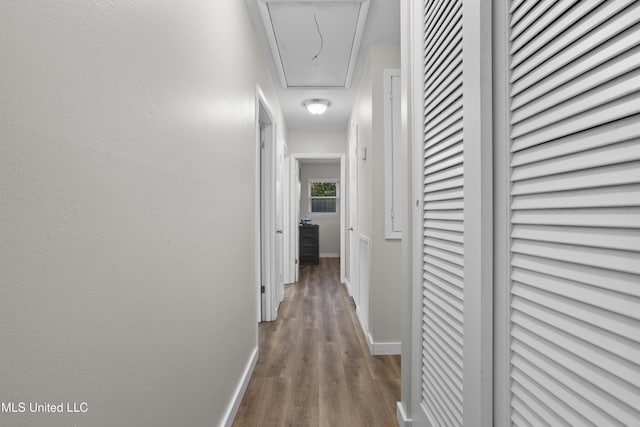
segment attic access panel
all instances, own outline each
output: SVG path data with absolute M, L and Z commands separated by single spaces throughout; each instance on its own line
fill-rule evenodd
M 290 88 L 349 87 L 356 62 L 370 0 L 350 1 L 343 0 L 323 1 L 260 0 L 259 5 L 277 71 L 283 87 Z

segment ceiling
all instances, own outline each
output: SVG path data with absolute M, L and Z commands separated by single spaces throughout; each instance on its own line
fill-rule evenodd
M 266 58 L 289 130 L 298 131 L 340 130 L 346 128 L 360 78 L 370 45 L 374 43 L 400 43 L 400 8 L 398 0 L 341 0 L 327 1 L 305 0 L 245 0 L 260 45 Z M 332 104 L 323 116 L 311 116 L 303 106 L 303 101 L 311 98 L 327 98 Z

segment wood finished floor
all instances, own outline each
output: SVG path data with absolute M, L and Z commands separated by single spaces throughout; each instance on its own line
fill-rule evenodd
M 259 359 L 235 419 L 233 426 L 309 426 L 356 427 L 396 426 L 396 403 L 400 398 L 400 356 L 370 356 L 355 313 L 354 305 L 344 286 L 339 283 L 339 259 L 322 258 L 319 266 L 305 266 L 300 269 L 299 283 L 285 286 L 285 298 L 280 307 L 278 321 L 259 324 Z

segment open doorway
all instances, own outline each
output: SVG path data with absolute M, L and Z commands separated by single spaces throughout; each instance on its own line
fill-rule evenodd
M 345 167 L 345 157 L 343 153 L 329 154 L 297 153 L 292 155 L 291 170 L 291 200 L 290 205 L 289 244 L 292 249 L 287 260 L 288 268 L 293 269 L 296 282 L 298 279 L 301 260 L 299 237 L 299 225 L 302 218 L 319 227 L 318 257 L 335 257 L 340 259 L 340 282 L 345 282 Z M 323 194 L 314 192 L 314 188 L 324 188 L 329 189 Z
M 283 245 L 282 218 L 283 211 L 281 203 L 283 199 L 281 178 L 285 153 L 277 137 L 277 131 L 274 116 L 260 88 L 256 87 L 256 180 L 256 241 L 257 317 L 260 321 L 271 321 L 276 319 L 280 292 L 282 285 L 284 258 L 282 249 Z

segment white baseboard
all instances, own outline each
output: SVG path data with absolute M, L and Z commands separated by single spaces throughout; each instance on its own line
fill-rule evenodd
M 367 345 L 369 349 L 370 354 L 373 354 L 372 338 L 368 330 L 365 325 L 362 317 L 362 313 L 358 304 L 356 302 L 356 316 L 359 322 L 361 330 L 367 342 Z
M 372 355 L 401 355 L 401 342 L 373 342 L 373 350 Z
M 405 411 L 404 406 L 401 402 L 397 402 L 397 417 L 398 425 L 401 427 L 412 427 L 413 423 L 411 419 L 408 418 Z
M 366 339 L 370 354 L 373 355 L 375 355 L 375 349 L 373 339 L 370 333 L 371 332 L 366 331 L 365 333 Z
M 319 257 L 322 258 L 339 258 L 340 256 L 340 254 L 338 253 L 319 253 Z
M 233 423 L 234 419 L 252 375 L 258 358 L 258 347 L 255 347 L 250 357 L 230 403 L 224 416 L 219 426 L 230 427 Z
M 360 324 L 362 332 L 366 339 L 370 354 L 375 356 L 380 355 L 401 355 L 401 342 L 375 342 L 371 334 L 365 326 L 362 318 L 361 313 L 359 306 L 356 306 L 356 314 Z
M 353 296 L 352 290 L 349 282 L 345 277 L 344 282 L 343 282 L 347 290 L 348 294 L 348 295 Z

